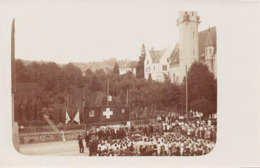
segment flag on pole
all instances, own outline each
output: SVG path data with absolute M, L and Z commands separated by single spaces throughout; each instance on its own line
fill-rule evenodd
M 112 96 L 108 95 L 108 101 L 112 102 L 110 101 L 112 101 Z
M 65 122 L 67 125 L 70 120 L 70 118 L 66 109 L 66 119 L 65 117 L 66 120 Z
M 74 118 L 74 122 L 75 121 L 79 124 L 80 124 L 80 120 L 79 109 Z

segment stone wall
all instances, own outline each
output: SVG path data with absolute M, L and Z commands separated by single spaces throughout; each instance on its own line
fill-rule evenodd
M 62 137 L 62 133 L 61 131 L 59 132 L 54 132 L 36 133 L 28 133 L 20 134 L 19 137 L 20 144 L 37 143 L 46 142 L 63 141 Z M 84 135 L 85 131 L 86 130 L 79 130 L 75 131 L 65 131 L 64 134 L 66 141 L 71 140 L 76 140 L 78 135 Z

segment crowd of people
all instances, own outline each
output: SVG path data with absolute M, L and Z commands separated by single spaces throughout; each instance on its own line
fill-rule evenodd
M 155 124 L 140 125 L 128 127 L 129 126 L 111 126 L 94 128 L 87 130 L 85 135 L 86 147 L 89 147 L 89 156 L 185 156 L 204 155 L 210 152 L 214 147 L 216 140 L 216 125 L 213 123 L 205 120 L 181 121 L 176 120 L 174 121 L 169 121 L 159 122 Z M 82 136 L 79 140 L 79 145 L 81 149 L 82 147 L 80 144 L 82 140 Z

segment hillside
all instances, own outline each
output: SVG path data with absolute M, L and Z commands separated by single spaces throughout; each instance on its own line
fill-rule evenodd
M 126 65 L 134 61 L 124 60 L 120 60 L 118 61 L 114 58 L 109 58 L 111 59 L 100 61 L 95 61 L 84 63 L 86 62 L 72 62 L 74 65 L 81 69 L 82 72 L 84 72 L 88 69 L 92 69 L 90 70 L 94 71 L 98 69 L 102 69 L 106 72 L 107 72 L 113 68 L 116 62 L 118 63 L 119 67 Z M 21 60 L 24 64 L 26 66 L 32 63 L 32 62 L 43 63 L 47 63 L 47 61 L 35 61 L 25 60 Z M 57 64 L 62 67 L 66 64 Z

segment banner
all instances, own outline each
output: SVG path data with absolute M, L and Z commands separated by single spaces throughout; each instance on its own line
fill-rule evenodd
M 129 120 L 129 108 L 127 108 L 123 106 L 109 106 L 111 107 L 107 106 L 109 107 L 101 107 L 100 110 L 100 122 L 121 121 Z
M 89 107 L 85 108 L 84 119 L 85 119 L 85 123 L 101 123 L 110 122 L 125 121 L 129 120 L 130 115 L 129 110 L 129 108 L 125 106 L 107 106 L 103 107 Z
M 99 121 L 99 110 L 101 110 L 97 107 L 86 107 L 84 111 L 84 123 L 88 124 L 89 123 L 98 123 Z
M 108 101 L 110 101 L 111 103 L 112 99 L 112 96 L 109 95 L 108 97 Z

